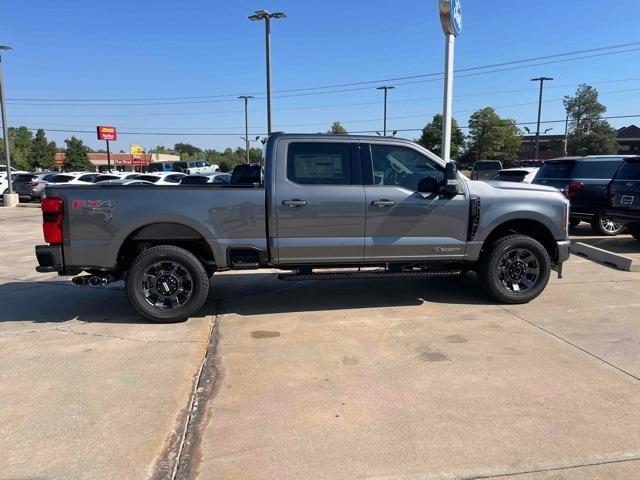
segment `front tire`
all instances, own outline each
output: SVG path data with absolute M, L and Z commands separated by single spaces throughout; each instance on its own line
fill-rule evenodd
M 537 297 L 545 288 L 549 279 L 551 267 L 551 262 L 547 251 L 536 239 L 523 235 L 513 235 L 499 239 L 483 254 L 478 267 L 478 277 L 480 285 L 489 296 L 501 303 L 510 304 L 517 304 L 526 303 Z
M 598 211 L 593 217 L 591 223 L 592 228 L 597 235 L 606 236 L 614 236 L 619 234 L 624 229 L 624 225 L 620 223 L 616 222 L 609 218 L 604 216 L 603 215 L 602 211 Z
M 157 323 L 171 323 L 183 321 L 197 312 L 203 305 L 207 299 L 209 288 L 209 278 L 202 264 L 195 256 L 185 249 L 169 245 L 162 245 L 147 249 L 135 258 L 126 276 L 126 288 L 129 301 L 136 311 L 146 318 Z

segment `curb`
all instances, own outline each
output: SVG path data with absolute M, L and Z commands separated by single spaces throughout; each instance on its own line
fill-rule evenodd
M 591 260 L 623 271 L 636 272 L 640 272 L 640 262 L 632 258 L 580 242 L 572 242 L 571 247 L 571 253 L 573 253 L 587 258 Z

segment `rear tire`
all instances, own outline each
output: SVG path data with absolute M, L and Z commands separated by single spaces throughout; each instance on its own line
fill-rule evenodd
M 178 247 L 167 245 L 162 245 L 147 249 L 135 258 L 126 276 L 126 289 L 129 301 L 136 311 L 146 318 L 157 323 L 171 323 L 184 321 L 201 309 L 207 298 L 209 289 L 209 278 L 201 262 L 187 250 Z
M 517 304 L 526 303 L 537 297 L 545 288 L 549 279 L 551 267 L 551 262 L 547 251 L 536 239 L 523 235 L 512 235 L 497 240 L 483 255 L 479 263 L 477 272 L 480 285 L 489 296 L 501 303 L 510 304 Z
M 624 225 L 620 223 L 614 222 L 613 220 L 603 216 L 602 211 L 598 211 L 593 217 L 591 223 L 592 228 L 594 232 L 598 235 L 603 236 L 614 236 L 619 234 L 624 229 Z

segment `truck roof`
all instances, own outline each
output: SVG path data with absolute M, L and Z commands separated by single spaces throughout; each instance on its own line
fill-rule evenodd
M 343 134 L 321 133 L 296 133 L 276 132 L 272 132 L 268 139 L 281 137 L 304 138 L 323 138 L 321 139 L 332 138 L 346 139 L 353 140 L 378 141 L 382 140 L 387 141 L 392 141 L 400 143 L 415 143 L 414 141 L 405 138 L 399 137 L 371 135 L 355 134 Z

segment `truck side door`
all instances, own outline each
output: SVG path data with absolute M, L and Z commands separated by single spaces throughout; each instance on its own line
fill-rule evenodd
M 441 184 L 444 180 L 444 168 L 415 147 L 382 142 L 362 145 L 363 171 L 366 206 L 365 261 L 400 261 L 446 259 L 457 260 L 465 255 L 469 214 L 469 198 L 461 189 L 458 195 L 423 194 L 417 191 L 418 183 L 425 177 L 433 177 Z
M 276 175 L 277 180 L 273 205 L 276 215 L 276 232 L 274 243 L 277 250 L 277 264 L 345 263 L 362 261 L 364 249 L 365 211 L 365 197 L 361 174 L 358 144 L 348 140 L 320 139 L 308 140 L 289 139 L 278 144 Z

